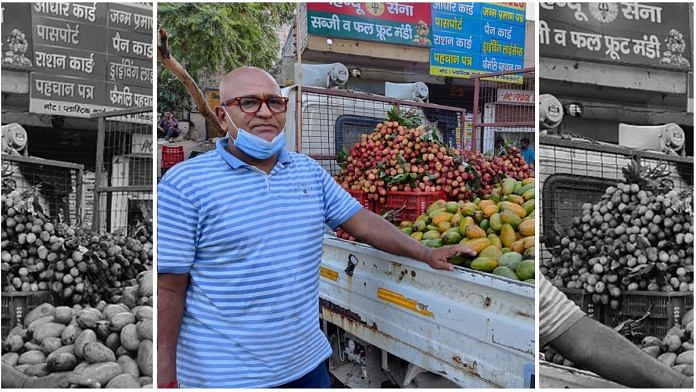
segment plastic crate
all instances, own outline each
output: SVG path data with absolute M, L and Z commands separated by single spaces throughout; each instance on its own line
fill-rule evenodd
M 614 310 L 607 308 L 605 311 L 605 319 L 604 323 L 613 327 L 625 320 L 630 319 L 638 319 L 650 311 L 651 315 L 641 322 L 641 326 L 645 335 L 655 336 L 661 338 L 665 336 L 668 330 L 679 323 L 683 314 L 690 309 L 692 309 L 694 301 L 692 292 L 674 292 L 670 293 L 642 291 L 633 291 L 631 292 L 625 292 L 620 299 L 620 309 Z
M 434 192 L 416 192 L 394 191 L 387 192 L 386 205 L 386 210 L 401 210 L 395 214 L 396 221 L 414 221 L 419 216 L 424 213 L 429 205 L 440 199 L 445 199 L 445 193 L 440 191 Z
M 9 333 L 9 331 L 17 325 L 23 322 L 24 318 L 31 310 L 44 303 L 54 303 L 52 295 L 49 291 L 38 291 L 36 292 L 2 292 L 2 320 L 1 331 L 3 340 Z
M 367 193 L 362 190 L 346 189 L 346 191 L 350 194 L 365 208 L 371 211 L 375 210 L 374 204 L 375 204 L 373 200 L 368 200 Z
M 592 300 L 592 294 L 586 292 L 580 289 L 559 288 L 562 292 L 582 310 L 589 317 L 599 322 L 603 322 L 604 308 L 599 304 L 595 304 Z

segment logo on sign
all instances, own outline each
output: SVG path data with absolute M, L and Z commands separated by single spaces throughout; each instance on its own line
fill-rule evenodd
M 613 22 L 616 18 L 618 14 L 618 8 L 617 4 L 613 3 L 602 2 L 600 3 L 593 3 L 589 4 L 590 14 L 597 20 L 604 23 L 609 23 Z

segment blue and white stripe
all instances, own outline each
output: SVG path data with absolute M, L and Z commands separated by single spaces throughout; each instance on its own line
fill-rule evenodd
M 186 297 L 186 307 L 177 349 L 177 374 L 182 386 L 208 388 L 273 387 L 298 379 L 315 368 L 331 354 L 331 348 L 319 327 L 319 306 L 318 283 L 324 225 L 336 228 L 361 209 L 361 205 L 339 186 L 323 168 L 304 155 L 281 151 L 278 163 L 268 175 L 241 162 L 225 149 L 227 137 L 218 141 L 215 150 L 179 164 L 167 172 L 158 186 L 158 273 L 190 273 L 191 278 Z

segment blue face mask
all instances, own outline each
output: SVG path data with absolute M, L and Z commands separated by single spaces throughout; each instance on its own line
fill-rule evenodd
M 250 133 L 241 128 L 236 127 L 230 118 L 230 122 L 237 128 L 237 138 L 232 138 L 228 130 L 229 137 L 234 141 L 234 146 L 236 147 L 249 156 L 255 159 L 262 160 L 267 159 L 279 152 L 284 146 L 286 142 L 284 130 L 271 141 L 266 140 Z M 227 113 L 228 119 L 230 115 Z

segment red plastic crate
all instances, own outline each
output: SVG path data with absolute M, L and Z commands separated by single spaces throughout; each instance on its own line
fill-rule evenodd
M 361 190 L 349 189 L 345 190 L 350 194 L 365 208 L 371 211 L 375 211 L 375 202 L 367 198 L 367 193 Z
M 386 210 L 402 210 L 395 214 L 396 221 L 414 221 L 419 216 L 424 213 L 429 205 L 440 199 L 445 199 L 445 193 L 440 191 L 432 192 L 416 192 L 394 191 L 388 191 L 386 201 Z

